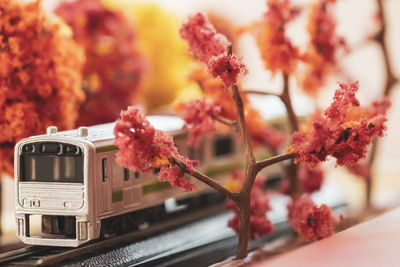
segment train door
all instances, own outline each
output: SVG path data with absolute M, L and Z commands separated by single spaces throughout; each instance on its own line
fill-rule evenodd
M 120 167 L 123 174 L 123 203 L 124 207 L 128 208 L 130 207 L 134 207 L 140 204 L 142 199 L 142 174 L 136 171 L 131 171 L 125 168 Z
M 97 178 L 98 191 L 97 189 L 98 194 L 96 197 L 98 205 L 99 211 L 98 209 L 99 214 L 104 214 L 111 210 L 111 203 L 112 177 L 111 178 L 112 171 L 112 165 L 111 159 L 107 153 L 102 153 L 97 155 L 97 173 L 96 180 Z

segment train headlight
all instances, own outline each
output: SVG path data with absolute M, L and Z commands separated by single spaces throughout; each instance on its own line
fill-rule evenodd
M 17 235 L 20 236 L 24 236 L 25 234 L 25 230 L 24 219 L 17 219 Z
M 87 222 L 79 222 L 78 225 L 78 240 L 86 240 L 88 237 L 88 227 Z

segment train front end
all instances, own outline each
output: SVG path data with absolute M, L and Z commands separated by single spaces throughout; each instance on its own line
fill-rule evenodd
M 75 247 L 94 239 L 92 215 L 90 209 L 89 189 L 88 178 L 91 172 L 88 162 L 92 153 L 90 143 L 77 140 L 52 136 L 38 136 L 25 139 L 17 144 L 15 150 L 15 170 L 17 235 L 24 243 L 34 245 Z

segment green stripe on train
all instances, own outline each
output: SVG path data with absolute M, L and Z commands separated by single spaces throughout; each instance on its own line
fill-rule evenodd
M 142 190 L 143 194 L 148 194 L 163 190 L 169 189 L 173 187 L 167 182 L 162 182 L 156 181 L 146 184 L 142 185 Z M 231 171 L 236 167 L 241 165 L 239 164 L 228 164 L 221 166 L 207 170 L 206 173 L 209 176 L 220 175 L 218 174 L 226 173 Z M 187 180 L 190 180 L 190 177 L 188 177 Z
M 205 173 L 206 175 L 211 177 L 225 173 L 230 172 L 235 168 L 240 168 L 241 166 L 241 164 L 239 163 L 230 163 L 232 164 L 227 164 L 212 168 L 207 169 L 207 170 Z
M 98 147 L 97 146 L 96 151 L 97 153 L 102 152 L 106 152 L 115 150 L 119 150 L 119 148 L 117 146 L 113 145 L 108 145 L 110 146 Z
M 122 201 L 123 199 L 123 190 L 121 189 L 119 190 L 113 191 L 112 194 L 112 203 Z
M 142 185 L 142 190 L 143 194 L 147 194 L 171 188 L 172 186 L 167 182 L 162 182 L 157 181 L 153 182 L 150 183 Z

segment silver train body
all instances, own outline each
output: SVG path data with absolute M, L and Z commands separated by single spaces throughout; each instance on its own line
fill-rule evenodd
M 192 193 L 186 193 L 180 188 L 173 188 L 167 183 L 160 183 L 157 174 L 146 174 L 130 171 L 118 165 L 115 160 L 118 149 L 114 144 L 113 123 L 89 127 L 82 127 L 76 130 L 57 132 L 56 127 L 49 127 L 46 134 L 23 139 L 15 146 L 15 175 L 17 236 L 26 244 L 50 246 L 64 246 L 75 247 L 100 237 L 102 221 L 123 214 L 130 213 L 169 202 L 173 204 L 175 200 L 192 197 L 212 190 L 192 178 L 191 182 L 196 183 L 200 189 Z M 199 149 L 193 150 L 187 146 L 187 133 L 181 130 L 184 123 L 179 118 L 167 116 L 149 116 L 149 120 L 154 127 L 163 131 L 172 136 L 181 154 L 200 160 L 201 164 L 198 168 L 223 184 L 230 170 L 242 164 L 243 154 L 232 134 L 218 135 L 212 138 L 205 139 Z M 41 228 L 38 234 L 32 232 L 32 217 L 41 218 Z

